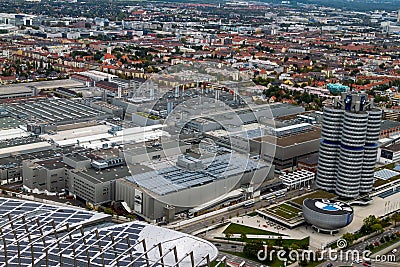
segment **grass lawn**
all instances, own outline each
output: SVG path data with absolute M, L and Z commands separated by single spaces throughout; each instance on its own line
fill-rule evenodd
M 301 210 L 295 207 L 289 205 L 285 203 L 284 203 L 280 205 L 280 207 L 286 210 L 296 213 L 300 212 Z
M 273 212 L 277 215 L 286 219 L 291 219 L 297 216 L 297 213 L 296 215 L 292 213 L 288 213 L 280 209 L 275 210 Z
M 331 199 L 335 197 L 335 195 L 331 193 L 322 190 L 318 190 L 309 194 L 304 195 L 294 199 L 290 200 L 290 202 L 292 202 L 300 206 L 304 205 L 303 204 L 303 201 L 307 198 L 316 198 Z
M 277 215 L 286 219 L 291 219 L 298 216 L 298 213 L 302 211 L 301 210 L 295 207 L 289 205 L 285 203 L 281 204 L 269 209 L 267 209 Z
M 287 239 L 282 240 L 283 246 L 291 247 L 295 244 L 296 244 L 300 247 L 308 247 L 310 242 L 309 237 L 307 237 L 303 239 Z M 275 242 L 277 241 L 275 240 L 274 240 Z
M 277 235 L 281 236 L 281 235 L 277 233 L 264 230 L 251 227 L 238 224 L 234 223 L 231 223 L 224 231 L 223 233 L 226 234 L 226 233 L 235 234 L 243 234 L 243 233 L 247 235 L 249 234 L 256 235 Z

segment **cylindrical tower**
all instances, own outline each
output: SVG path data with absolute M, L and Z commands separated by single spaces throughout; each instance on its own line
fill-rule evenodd
M 363 165 L 364 149 L 366 137 L 366 133 L 368 122 L 368 113 L 363 111 L 356 113 L 349 111 L 345 111 L 343 118 L 343 122 L 341 143 L 336 186 L 336 194 L 342 197 L 349 198 L 353 198 L 359 195 L 362 171 Z
M 364 158 L 362 172 L 360 186 L 360 194 L 367 193 L 371 192 L 373 185 L 374 181 L 375 161 L 376 163 L 377 153 L 377 145 L 373 145 L 375 146 L 365 146 L 364 151 Z
M 331 107 L 324 107 L 324 114 L 322 124 L 322 138 L 319 151 L 319 155 L 317 175 L 316 184 L 318 188 L 328 191 L 335 191 L 336 178 L 337 166 L 339 151 L 339 147 L 341 136 L 342 117 L 344 111 L 340 109 L 336 109 Z
M 379 138 L 380 133 L 381 117 L 381 110 L 375 109 L 371 109 L 369 113 L 366 137 L 366 141 L 364 149 L 364 159 L 361 179 L 360 188 L 360 194 L 367 193 L 371 192 L 373 186 L 374 178 L 374 170 L 377 154 L 377 149 L 378 145 L 377 142 Z
M 321 134 L 322 140 L 339 143 L 341 139 L 342 117 L 343 117 L 344 110 L 338 109 L 336 109 L 332 107 L 325 107 L 324 110 L 324 114 L 322 122 L 322 132 Z
M 339 98 L 335 98 L 331 107 L 325 107 L 324 110 L 322 126 L 322 138 L 319 153 L 318 170 L 316 180 L 317 187 L 329 191 L 333 191 L 339 196 L 345 198 L 356 198 L 361 194 L 365 194 L 371 191 L 373 184 L 373 177 L 377 151 L 377 142 L 380 134 L 381 112 L 373 106 L 373 100 L 369 100 L 368 95 L 363 92 L 343 92 Z
M 335 191 L 336 184 L 337 166 L 338 157 L 337 156 L 339 153 L 339 148 L 338 144 L 334 143 L 328 143 L 330 142 L 322 139 L 319 150 L 318 168 L 317 173 L 316 186 L 321 189 L 328 191 Z

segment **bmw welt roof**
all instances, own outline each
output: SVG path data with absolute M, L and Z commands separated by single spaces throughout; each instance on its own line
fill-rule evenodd
M 209 242 L 193 236 L 141 222 L 134 222 L 123 224 L 115 224 L 110 226 L 85 228 L 90 224 L 111 219 L 109 215 L 92 212 L 71 207 L 62 207 L 16 199 L 0 198 L 0 235 L 3 241 L 0 245 L 0 266 L 64 266 L 69 267 L 80 266 L 166 266 L 202 266 L 215 259 L 218 253 L 216 247 Z

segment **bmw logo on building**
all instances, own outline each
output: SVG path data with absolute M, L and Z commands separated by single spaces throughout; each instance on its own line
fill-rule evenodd
M 326 199 L 305 199 L 303 203 L 303 215 L 306 221 L 311 224 L 318 229 L 327 231 L 338 230 L 341 228 L 345 227 L 351 223 L 354 215 L 354 211 L 352 207 L 346 203 L 339 201 L 334 201 Z

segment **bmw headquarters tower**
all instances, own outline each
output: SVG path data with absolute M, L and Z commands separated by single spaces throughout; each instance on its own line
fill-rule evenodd
M 320 146 L 317 177 L 316 182 L 317 187 L 321 189 L 334 192 L 339 196 L 343 198 L 355 198 L 360 195 L 368 193 L 372 190 L 374 169 L 377 153 L 377 142 L 379 138 L 381 118 L 381 110 L 374 107 L 373 100 L 369 100 L 366 93 L 342 92 L 340 99 L 335 99 L 333 105 L 324 108 L 322 127 L 322 138 Z

